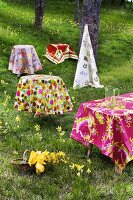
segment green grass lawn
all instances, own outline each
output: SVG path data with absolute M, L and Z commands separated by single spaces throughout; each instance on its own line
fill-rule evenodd
M 71 45 L 75 50 L 78 55 L 79 47 L 79 25 L 74 24 L 73 20 L 74 10 L 74 1 L 56 0 L 48 0 L 46 10 L 42 31 L 38 32 L 33 28 L 34 18 L 34 6 L 32 1 L 22 1 L 0 0 L 0 200 L 59 200 L 81 200 L 129 200 L 133 199 L 133 162 L 129 163 L 123 173 L 120 177 L 114 174 L 114 166 L 110 158 L 103 156 L 98 148 L 94 147 L 90 157 L 91 163 L 82 157 L 85 152 L 85 147 L 70 138 L 73 123 L 80 103 L 93 99 L 104 98 L 104 88 L 98 89 L 88 87 L 75 90 L 72 87 L 77 64 L 76 60 L 65 60 L 62 64 L 56 65 L 49 61 L 44 56 L 46 47 L 50 43 L 66 43 Z M 74 104 L 74 112 L 66 114 L 63 116 L 57 116 L 53 117 L 54 121 L 57 125 L 53 125 L 49 117 L 44 116 L 39 118 L 24 112 L 18 112 L 13 106 L 18 79 L 15 75 L 8 71 L 8 63 L 13 45 L 28 44 L 34 45 L 43 66 L 43 70 L 37 73 L 47 74 L 51 73 L 61 77 L 64 81 L 69 91 L 70 97 L 75 97 Z M 133 12 L 129 9 L 125 10 L 111 7 L 102 5 L 100 27 L 98 69 L 101 84 L 114 86 L 120 89 L 121 94 L 129 92 L 133 92 Z M 39 176 L 33 173 L 16 168 L 11 165 L 11 160 L 22 156 L 22 153 L 27 149 L 57 151 L 64 151 L 69 159 L 70 164 L 74 163 L 83 164 L 85 169 L 82 175 L 78 177 L 76 170 L 71 170 L 69 164 L 65 164 L 56 165 Z M 62 137 L 56 129 L 60 125 L 65 133 Z M 36 131 L 34 124 L 40 125 L 40 130 Z M 17 114 L 20 118 L 20 122 L 15 121 Z M 86 171 L 89 168 L 92 171 L 88 175 Z

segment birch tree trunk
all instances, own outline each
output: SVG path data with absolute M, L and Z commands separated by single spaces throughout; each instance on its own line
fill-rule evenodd
M 45 10 L 45 0 L 35 0 L 35 28 L 38 30 L 42 29 L 42 23 Z
M 97 63 L 98 55 L 98 43 L 99 27 L 100 12 L 100 8 L 101 6 L 102 0 L 83 0 L 82 11 L 80 25 L 80 40 L 81 42 L 84 28 L 85 23 L 86 24 L 88 24 L 89 31 L 91 40 L 94 53 L 94 56 Z

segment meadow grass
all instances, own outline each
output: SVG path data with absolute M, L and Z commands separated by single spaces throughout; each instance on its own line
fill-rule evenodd
M 34 8 L 33 1 L 19 1 L 0 0 L 0 124 L 0 199 L 24 200 L 55 200 L 59 199 L 68 200 L 80 200 L 78 199 L 89 200 L 93 199 L 100 200 L 126 200 L 133 199 L 133 171 L 132 162 L 129 163 L 123 173 L 120 177 L 114 174 L 114 165 L 108 157 L 103 156 L 98 148 L 94 147 L 90 158 L 92 164 L 88 163 L 86 159 L 82 157 L 85 152 L 85 147 L 70 138 L 73 123 L 80 103 L 93 99 L 104 98 L 104 88 L 98 89 L 87 87 L 75 90 L 72 88 L 77 62 L 73 60 L 65 60 L 62 64 L 56 65 L 46 59 L 44 55 L 46 48 L 49 43 L 66 43 L 71 45 L 78 55 L 79 49 L 79 25 L 73 22 L 74 12 L 74 1 L 56 0 L 47 1 L 46 11 L 42 30 L 38 32 L 34 28 Z M 47 74 L 51 73 L 61 77 L 64 81 L 69 91 L 70 96 L 76 98 L 73 100 L 74 108 L 74 112 L 66 114 L 63 116 L 56 116 L 52 118 L 57 125 L 53 124 L 50 118 L 46 116 L 39 118 L 25 112 L 19 112 L 13 108 L 15 95 L 18 79 L 15 75 L 8 71 L 8 63 L 13 45 L 28 44 L 34 45 L 43 66 L 43 70 L 37 73 Z M 122 9 L 103 5 L 101 11 L 99 45 L 99 52 L 98 67 L 100 82 L 104 85 L 111 85 L 119 88 L 121 93 L 133 92 L 133 12 L 129 9 Z M 82 175 L 79 178 L 76 171 L 70 169 L 69 164 L 65 165 L 56 165 L 45 173 L 39 176 L 33 173 L 20 170 L 11 165 L 11 160 L 20 157 L 26 149 L 57 151 L 64 151 L 69 159 L 70 164 L 75 163 L 84 164 L 86 169 L 90 169 L 91 173 L 87 174 L 85 169 Z M 61 136 L 57 130 L 57 126 L 61 126 L 66 135 Z M 34 125 L 37 124 L 40 126 L 40 132 L 36 131 Z M 20 123 L 16 121 L 17 114 L 20 118 Z

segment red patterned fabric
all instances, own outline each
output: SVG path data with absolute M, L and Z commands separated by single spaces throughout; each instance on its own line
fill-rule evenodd
M 65 59 L 69 58 L 78 59 L 78 57 L 74 51 L 72 47 L 71 47 L 67 44 L 49 44 L 46 49 L 46 53 L 45 56 L 51 61 L 56 64 L 63 62 Z

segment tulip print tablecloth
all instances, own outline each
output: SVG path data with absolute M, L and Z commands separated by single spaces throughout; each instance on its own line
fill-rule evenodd
M 106 156 L 110 157 L 117 167 L 121 170 L 123 170 L 129 161 L 133 160 L 133 92 L 128 94 L 120 95 L 123 102 L 124 102 L 124 106 L 121 107 L 117 106 L 113 108 L 107 108 L 105 104 L 105 99 L 98 100 L 94 100 L 87 102 L 81 104 L 78 110 L 71 134 L 71 138 L 72 138 L 81 143 L 87 147 L 91 144 L 95 145 L 101 150 L 102 154 L 106 155 Z
M 57 76 L 43 75 L 31 75 L 27 76 L 22 76 L 19 81 L 17 88 L 15 100 L 14 107 L 18 109 L 18 111 L 28 111 L 34 113 L 36 114 L 34 115 L 39 115 L 43 114 L 45 115 L 58 114 L 62 114 L 69 111 L 73 111 L 73 105 L 72 103 L 66 87 L 65 84 L 61 78 Z
M 10 70 L 15 74 L 19 75 L 19 76 L 24 73 L 30 74 L 34 74 L 34 72 L 42 69 L 42 67 L 39 59 L 35 49 L 34 46 L 30 45 L 17 45 L 13 47 L 10 58 L 9 63 L 9 70 Z

